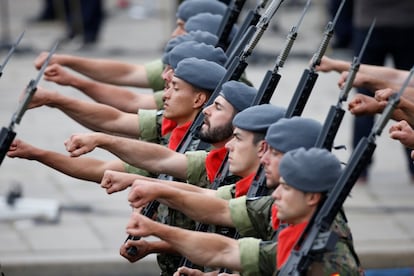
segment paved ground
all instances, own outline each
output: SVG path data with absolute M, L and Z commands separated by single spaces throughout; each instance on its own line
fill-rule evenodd
M 35 211 L 43 206 L 56 221 L 24 219 L 0 221 L 0 270 L 7 276 L 16 275 L 157 275 L 158 269 L 153 255 L 131 265 L 118 254 L 119 247 L 125 238 L 125 226 L 130 214 L 125 193 L 109 196 L 95 184 L 70 178 L 35 162 L 5 158 L 0 169 L 0 196 L 5 196 L 13 185 L 21 185 L 25 200 L 32 200 L 26 210 Z M 414 186 L 409 179 L 401 146 L 387 137 L 387 127 L 377 141 L 378 145 L 369 183 L 355 187 L 345 206 L 354 235 L 356 248 L 366 268 L 414 267 L 414 202 Z M 118 10 L 115 0 L 107 0 L 106 7 L 108 15 L 99 45 L 93 50 L 75 51 L 76 45 L 64 45 L 57 51 L 80 55 L 102 57 L 141 63 L 158 57 L 172 27 L 174 5 L 169 1 L 155 1 L 152 13 L 145 20 L 137 18 L 141 9 L 127 10 Z M 48 49 L 56 38 L 63 34 L 63 27 L 59 23 L 37 24 L 28 24 L 25 19 L 36 14 L 41 1 L 29 1 L 15 0 L 9 1 L 10 22 L 9 29 L 3 20 L 1 42 L 7 44 L 7 29 L 12 41 L 25 28 L 26 33 L 19 47 L 20 51 L 12 57 L 1 78 L 0 125 L 7 126 L 17 105 L 19 95 L 29 81 L 37 75 L 32 62 L 40 51 Z M 271 102 L 286 106 L 289 102 L 301 74 L 313 52 L 317 49 L 327 19 L 321 11 L 320 1 L 315 0 L 299 31 L 299 36 L 284 67 L 278 71 L 283 76 Z M 18 137 L 37 146 L 64 153 L 63 141 L 73 133 L 88 131 L 58 111 L 46 107 L 26 112 L 20 125 L 15 128 Z M 286 34 L 295 23 L 301 9 L 286 7 L 280 10 L 272 25 L 259 43 L 247 69 L 248 78 L 258 87 L 267 69 L 272 69 L 278 53 L 283 46 Z M 339 90 L 336 85 L 338 75 L 333 73 L 320 75 L 303 115 L 323 121 L 331 104 L 336 104 Z M 334 144 L 346 144 L 349 150 L 336 152 L 345 163 L 351 151 L 350 142 L 351 115 L 347 112 Z M 67 95 L 87 99 L 77 91 L 42 81 L 40 85 L 58 89 Z M 109 160 L 112 156 L 102 151 L 91 153 L 94 157 Z M 349 53 L 329 51 L 329 54 L 351 60 Z M 9 212 L 3 201 L 0 205 L 0 217 L 5 217 Z M 394 275 L 405 275 L 406 271 L 392 271 Z M 134 4 L 141 4 L 147 1 L 130 1 Z M 7 52 L 3 51 L 0 55 L 0 61 Z M 60 213 L 54 213 L 55 207 L 59 207 Z

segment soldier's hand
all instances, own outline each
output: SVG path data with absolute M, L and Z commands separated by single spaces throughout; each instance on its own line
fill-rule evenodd
M 151 235 L 153 235 L 154 228 L 157 226 L 157 222 L 155 222 L 143 215 L 139 213 L 135 212 L 133 212 L 127 225 L 126 229 L 128 234 L 133 236 L 144 237 Z
M 382 102 L 378 102 L 375 98 L 365 95 L 361 94 L 356 94 L 353 98 L 349 103 L 348 106 L 348 110 L 353 114 L 357 116 L 364 115 L 374 115 L 374 114 L 382 112 L 386 105 L 387 104 Z
M 143 239 L 138 239 L 140 240 L 129 240 L 120 246 L 120 255 L 127 259 L 128 261 L 132 263 L 137 261 L 143 258 L 149 254 L 150 253 L 151 253 L 149 250 L 150 246 L 149 242 Z M 128 252 L 128 248 L 130 248 L 131 247 L 136 247 L 138 253 L 134 256 L 129 255 Z
M 335 60 L 327 57 L 328 56 L 323 56 L 319 65 L 316 66 L 316 71 L 325 72 L 329 72 L 333 70 L 335 70 Z M 312 60 L 311 61 L 312 63 Z
M 52 91 L 44 88 L 40 86 L 37 86 L 36 91 L 32 97 L 27 107 L 28 109 L 32 109 L 43 106 L 53 104 L 54 100 L 58 93 L 56 91 Z M 25 90 L 20 97 L 23 98 L 24 96 Z
M 218 275 L 218 271 L 208 272 L 203 272 L 197 269 L 194 269 L 183 266 L 183 267 L 178 268 L 176 272 L 172 275 L 175 276 L 179 276 L 183 274 L 187 276 L 216 276 Z
M 404 120 L 402 120 L 392 125 L 389 130 L 390 138 L 397 140 L 398 140 L 405 146 L 409 148 L 414 149 L 414 131 L 410 125 Z
M 375 99 L 378 101 L 383 101 L 387 102 L 390 96 L 396 93 L 398 93 L 397 92 L 389 88 L 384 88 L 386 89 L 382 89 L 375 91 Z
M 34 65 L 37 70 L 39 70 L 42 66 L 46 60 L 50 52 L 44 51 L 37 56 L 34 62 Z M 55 63 L 56 63 L 56 61 L 53 56 L 52 56 L 49 62 L 49 65 Z
M 76 77 L 63 68 L 61 65 L 57 64 L 53 64 L 48 66 L 44 73 L 44 79 L 48 81 L 51 81 L 64 86 L 72 85 Z
M 129 200 L 131 206 L 135 208 L 137 208 L 141 207 L 157 198 L 157 183 L 151 181 L 141 180 L 135 180 L 132 186 L 128 196 L 128 202 Z
M 111 170 L 106 170 L 101 181 L 101 187 L 105 189 L 108 194 L 111 194 L 117 192 L 122 191 L 129 187 L 132 183 L 134 181 L 127 177 L 132 174 L 130 174 Z
M 71 157 L 77 157 L 92 151 L 93 150 L 97 147 L 96 136 L 99 133 L 90 133 L 86 134 L 76 134 L 72 135 L 69 139 L 64 142 L 66 149 L 70 154 Z
M 7 156 L 11 158 L 15 158 L 16 157 L 31 160 L 33 160 L 33 156 L 35 152 L 36 148 L 31 145 L 26 143 L 19 139 L 15 139 L 10 146 L 10 147 L 7 153 Z

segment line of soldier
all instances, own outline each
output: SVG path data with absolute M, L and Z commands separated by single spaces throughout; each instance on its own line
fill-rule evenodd
M 300 117 L 285 118 L 285 108 L 269 104 L 250 106 L 257 93 L 256 89 L 240 81 L 232 80 L 224 83 L 211 105 L 205 106 L 226 71 L 224 65 L 228 58 L 224 50 L 216 47 L 218 27 L 227 7 L 219 1 L 203 0 L 186 0 L 177 9 L 177 28 L 173 33 L 161 59 L 144 65 L 135 65 L 107 60 L 96 60 L 60 54 L 55 54 L 45 72 L 45 79 L 61 85 L 72 86 L 94 99 L 96 103 L 82 101 L 39 87 L 28 108 L 36 108 L 44 105 L 57 108 L 81 124 L 97 132 L 73 135 L 64 143 L 70 156 L 37 148 L 16 138 L 7 156 L 35 160 L 70 176 L 99 183 L 110 194 L 130 188 L 128 200 L 133 207 L 141 208 L 153 200 L 161 201 L 156 222 L 134 211 L 126 228 L 129 235 L 142 237 L 153 235 L 160 237 L 162 241 L 129 240 L 120 247 L 120 254 L 133 263 L 149 254 L 156 253 L 162 275 L 203 275 L 217 275 L 222 266 L 244 275 L 274 275 L 286 261 L 292 248 L 312 215 L 337 181 L 343 171 L 340 161 L 328 150 L 313 147 L 322 127 L 320 123 L 312 119 Z M 326 252 L 309 267 L 308 275 L 361 275 L 362 269 L 354 249 L 350 230 L 342 213 L 338 214 L 331 228 L 341 237 L 332 252 Z M 205 116 L 198 137 L 211 145 L 210 149 L 180 153 L 175 150 L 200 111 Z M 212 233 L 194 232 L 197 222 L 235 228 L 242 238 L 238 240 Z M 248 197 L 248 192 L 259 166 L 263 166 L 266 176 L 266 186 L 271 192 L 265 197 Z M 214 191 L 211 185 L 227 153 L 230 174 L 239 177 Z M 80 156 L 95 149 L 97 146 L 116 155 L 119 159 L 110 162 Z M 151 87 L 154 91 L 164 89 L 151 95 L 138 94 L 121 87 L 128 86 Z M 180 267 L 183 255 L 196 264 L 196 268 Z M 87 80 L 69 73 L 63 67 L 67 67 L 95 80 Z M 34 63 L 39 69 L 45 60 L 46 53 L 41 53 Z M 161 174 L 171 175 L 179 181 L 164 181 L 156 177 Z M 131 247 L 138 247 L 138 254 L 132 257 L 126 250 Z M 331 60 L 324 58 L 317 70 L 328 71 L 322 67 Z

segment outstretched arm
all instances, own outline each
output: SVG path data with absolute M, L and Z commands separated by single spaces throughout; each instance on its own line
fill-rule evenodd
M 123 190 L 132 185 L 136 182 L 146 182 L 157 183 L 161 185 L 169 185 L 167 186 L 188 191 L 198 193 L 209 196 L 215 196 L 215 190 L 208 189 L 199 187 L 198 186 L 182 182 L 172 181 L 143 176 L 141 175 L 126 173 L 117 171 L 109 170 L 105 171 L 105 172 L 101 182 L 101 187 L 106 189 L 108 194 L 109 194 Z M 151 199 L 147 201 L 148 203 Z
M 359 68 L 358 73 L 369 75 L 376 78 L 390 83 L 394 83 L 398 85 L 402 85 L 408 76 L 410 72 L 406 70 L 402 70 L 384 66 L 380 66 L 364 64 L 360 64 Z M 330 58 L 326 56 L 323 56 L 320 65 L 316 66 L 316 71 L 327 72 L 335 71 L 339 73 L 350 70 L 351 62 L 337 59 Z M 411 79 L 410 86 L 414 86 L 414 80 Z
M 29 108 L 33 108 L 45 105 L 50 107 L 59 109 L 71 118 L 89 129 L 122 136 L 135 138 L 140 137 L 138 115 L 124 112 L 110 106 L 93 102 L 84 101 L 63 95 L 55 91 L 51 91 L 41 87 L 38 87 L 29 105 Z
M 139 208 L 154 200 L 156 200 L 164 204 L 173 209 L 179 210 L 189 217 L 197 221 L 208 224 L 219 225 L 231 227 L 234 227 L 231 217 L 230 211 L 227 200 L 215 197 L 215 190 L 205 189 L 205 193 L 192 192 L 184 189 L 180 189 L 178 185 L 175 186 L 156 182 L 141 180 L 136 180 L 130 190 L 128 198 L 132 207 Z
M 163 173 L 181 179 L 186 179 L 187 165 L 187 159 L 185 155 L 174 151 L 158 144 L 146 142 L 134 139 L 130 139 L 122 137 L 109 135 L 102 133 L 94 132 L 96 133 L 80 134 L 72 135 L 65 143 L 66 149 L 72 156 L 76 157 L 94 150 L 97 146 L 114 154 L 127 163 L 134 166 L 148 171 L 157 174 Z
M 45 75 L 44 79 L 48 81 L 52 81 L 58 84 L 66 86 L 71 86 L 79 90 L 99 103 L 107 104 L 125 112 L 136 113 L 138 109 L 154 109 L 157 107 L 153 93 L 146 93 L 148 94 L 134 92 L 126 88 L 95 81 L 77 76 L 74 74 L 70 73 L 61 66 L 62 65 L 54 64 L 47 67 L 44 74 Z
M 120 255 L 127 259 L 131 263 L 135 262 L 141 259 L 150 254 L 157 253 L 177 253 L 169 244 L 163 241 L 150 241 L 142 239 L 136 240 L 128 239 L 128 241 L 122 244 L 120 248 Z M 133 256 L 128 254 L 128 248 L 136 246 L 138 254 Z
M 19 158 L 37 161 L 45 165 L 69 176 L 80 179 L 100 183 L 104 172 L 107 169 L 122 171 L 124 170 L 123 164 L 121 160 L 107 161 L 103 161 L 95 159 L 82 157 L 74 158 L 55 152 L 41 149 L 33 146 L 18 139 L 15 139 L 12 144 L 7 154 L 8 157 L 15 158 Z
M 168 243 L 181 254 L 185 256 L 194 263 L 199 265 L 203 265 L 211 267 L 225 267 L 237 271 L 241 271 L 241 265 L 239 256 L 240 252 L 237 240 L 213 233 L 206 233 L 193 231 L 165 225 L 154 221 L 140 214 L 133 213 L 127 227 L 127 233 L 131 235 L 144 237 L 152 235 L 158 237 Z
M 70 68 L 78 72 L 95 80 L 116 85 L 131 86 L 145 88 L 149 88 L 148 80 L 145 68 L 143 65 L 138 65 L 106 59 L 96 59 L 60 54 L 54 54 L 49 64 L 59 64 Z M 48 54 L 47 52 L 42 52 L 35 60 L 34 65 L 39 70 L 45 61 Z

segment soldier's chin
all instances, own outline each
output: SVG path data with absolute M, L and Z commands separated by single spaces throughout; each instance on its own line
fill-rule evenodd
M 269 180 L 266 180 L 266 187 L 269 189 L 273 189 L 277 188 L 278 184 L 279 183 L 275 183 Z

